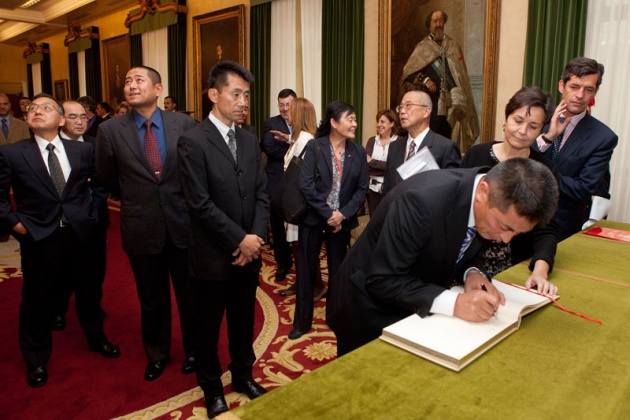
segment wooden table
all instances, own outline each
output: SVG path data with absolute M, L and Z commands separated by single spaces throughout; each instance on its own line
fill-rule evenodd
M 472 418 L 547 419 L 630 419 L 630 244 L 593 237 L 580 233 L 559 244 L 555 269 L 550 278 L 560 289 L 560 302 L 567 307 L 602 321 L 599 325 L 570 314 L 550 305 L 524 318 L 519 330 L 458 373 L 451 371 L 381 341 L 376 340 L 323 367 L 232 411 L 242 419 L 446 419 Z M 496 277 L 503 280 L 522 284 L 528 275 L 527 264 L 519 264 Z M 603 222 L 601 226 L 630 230 L 630 224 Z

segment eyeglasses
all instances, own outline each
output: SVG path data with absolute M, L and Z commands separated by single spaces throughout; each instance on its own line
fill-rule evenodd
M 403 109 L 408 112 L 409 112 L 411 107 L 414 106 L 418 106 L 428 108 L 428 106 L 427 105 L 412 103 L 407 103 L 405 104 L 401 104 L 395 108 L 395 110 L 398 114 Z
M 84 122 L 88 120 L 87 116 L 85 115 L 79 115 L 71 114 L 66 116 L 66 119 L 71 121 L 80 120 Z
M 28 110 L 29 113 L 34 113 L 39 109 L 43 112 L 49 113 L 55 110 L 59 111 L 57 107 L 51 104 L 47 103 L 41 105 L 37 104 L 33 104 L 29 105 Z
M 290 103 L 285 104 L 283 103 L 279 103 L 278 106 L 278 108 L 282 110 L 285 109 L 289 109 L 290 107 Z

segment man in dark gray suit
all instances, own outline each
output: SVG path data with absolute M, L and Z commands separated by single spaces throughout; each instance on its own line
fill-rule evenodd
M 403 96 L 401 104 L 395 109 L 399 114 L 401 126 L 409 132 L 407 138 L 403 137 L 394 142 L 390 146 L 387 159 L 383 188 L 383 196 L 392 190 L 402 179 L 396 169 L 421 149 L 426 146 L 434 157 L 437 163 L 441 169 L 459 167 L 461 160 L 461 153 L 456 143 L 436 133 L 429 128 L 431 112 L 433 105 L 430 97 L 427 93 L 420 91 L 410 91 Z
M 500 163 L 484 174 L 487 168 L 455 169 L 423 172 L 407 179 L 384 198 L 364 232 L 350 250 L 334 280 L 335 286 L 328 298 L 326 320 L 337 337 L 339 357 L 344 354 L 378 337 L 384 327 L 415 313 L 423 317 L 435 312 L 479 323 L 490 318 L 504 299 L 480 269 L 480 254 L 491 239 L 508 243 L 517 234 L 529 231 L 538 223 L 545 225 L 554 215 L 558 198 L 558 186 L 555 176 L 543 165 L 530 159 L 514 158 Z M 449 290 L 454 283 L 464 284 L 465 292 L 459 293 Z
M 89 258 L 87 278 L 80 280 L 93 283 L 98 293 L 102 298 L 102 286 L 106 275 L 107 231 L 109 224 L 109 212 L 107 200 L 101 200 L 97 209 L 99 223 L 92 236 L 89 246 Z M 67 100 L 62 103 L 66 123 L 59 129 L 59 136 L 63 139 L 88 143 L 96 147 L 96 138 L 86 135 L 87 127 L 87 111 L 81 103 L 71 100 Z M 52 329 L 57 332 L 66 328 L 65 316 L 69 307 L 69 301 L 73 291 L 72 289 L 63 290 L 58 288 L 59 295 L 56 299 L 57 305 L 54 311 L 52 321 Z M 105 196 L 107 192 L 103 189 Z
M 261 247 L 266 236 L 269 213 L 269 202 L 261 154 L 256 137 L 236 125 L 242 114 L 242 108 L 249 103 L 251 73 L 239 64 L 228 60 L 216 64 L 210 71 L 208 96 L 213 104 L 211 113 L 202 123 L 179 138 L 178 156 L 182 186 L 191 217 L 191 239 L 189 257 L 189 266 L 195 289 L 197 329 L 196 334 L 197 380 L 205 395 L 205 402 L 210 419 L 228 410 L 221 380 L 222 371 L 217 351 L 221 322 L 226 314 L 233 391 L 245 393 L 251 400 L 267 392 L 252 378 L 252 368 L 255 358 L 253 349 L 255 296 L 259 278 Z
M 152 381 L 161 375 L 170 358 L 171 330 L 171 304 L 169 274 L 172 281 L 179 311 L 183 343 L 186 358 L 182 367 L 182 373 L 192 373 L 195 368 L 193 348 L 194 319 L 193 296 L 190 280 L 187 273 L 189 218 L 179 179 L 176 151 L 177 140 L 184 131 L 196 125 L 193 119 L 182 113 L 164 112 L 156 106 L 163 89 L 159 73 L 152 68 L 141 66 L 133 68 L 126 74 L 124 92 L 127 100 L 133 108 L 133 112 L 103 122 L 98 130 L 96 161 L 98 178 L 107 185 L 111 193 L 121 199 L 121 229 L 123 249 L 127 252 L 135 278 L 141 309 L 143 343 L 149 362 L 145 370 L 145 380 Z
M 284 157 L 289 149 L 291 129 L 288 124 L 287 120 L 291 101 L 298 97 L 292 89 L 282 89 L 278 95 L 278 106 L 280 114 L 264 121 L 262 148 L 267 156 L 266 172 L 267 180 L 267 190 L 270 197 L 272 197 L 282 177 L 284 170 Z M 270 220 L 273 242 L 274 255 L 277 265 L 275 278 L 277 282 L 283 281 L 293 265 L 291 249 L 289 244 L 286 240 L 286 234 L 284 220 L 276 212 L 271 212 Z

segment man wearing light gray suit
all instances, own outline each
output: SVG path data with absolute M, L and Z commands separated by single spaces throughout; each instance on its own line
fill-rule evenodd
M 164 112 L 156 106 L 163 89 L 159 73 L 152 68 L 140 66 L 131 69 L 126 75 L 124 89 L 125 96 L 134 112 L 103 122 L 98 129 L 96 165 L 98 178 L 109 187 L 111 193 L 121 198 L 121 229 L 123 249 L 127 252 L 134 275 L 141 306 L 142 332 L 143 343 L 149 362 L 145 371 L 145 380 L 150 381 L 157 379 L 170 359 L 171 317 L 169 273 L 172 280 L 180 316 L 183 343 L 186 358 L 182 367 L 182 373 L 192 373 L 195 368 L 193 348 L 194 321 L 193 294 L 187 271 L 189 218 L 179 179 L 176 149 L 179 135 L 196 125 L 193 119 L 182 113 Z

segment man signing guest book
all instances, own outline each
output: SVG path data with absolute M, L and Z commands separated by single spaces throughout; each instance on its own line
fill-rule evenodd
M 491 239 L 509 243 L 515 235 L 531 230 L 535 225 L 548 223 L 554 215 L 558 199 L 557 180 L 545 166 L 532 160 L 515 158 L 503 162 L 484 173 L 488 168 L 451 169 L 423 172 L 404 181 L 386 196 L 363 233 L 351 249 L 336 276 L 334 292 L 328 297 L 326 318 L 337 339 L 339 357 L 378 337 L 384 327 L 415 313 L 423 317 L 435 312 L 477 322 L 488 320 L 505 300 L 480 269 L 478 257 Z M 534 284 L 540 293 L 549 293 L 552 284 L 539 278 Z M 465 292 L 460 294 L 448 289 L 456 283 L 464 284 Z

